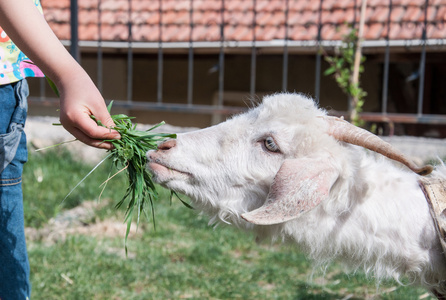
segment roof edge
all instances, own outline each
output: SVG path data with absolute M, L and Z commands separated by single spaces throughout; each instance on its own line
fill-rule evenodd
M 91 48 L 126 49 L 131 48 L 137 50 L 154 50 L 158 49 L 175 50 L 186 50 L 190 48 L 197 49 L 208 50 L 224 48 L 232 50 L 258 48 L 277 50 L 286 47 L 296 52 L 300 52 L 316 51 L 320 46 L 324 48 L 334 48 L 342 45 L 342 41 L 336 40 L 324 40 L 320 42 L 316 40 L 302 41 L 277 40 L 265 41 L 226 41 L 222 42 L 218 41 L 182 42 L 139 42 L 117 41 L 87 41 L 83 40 L 79 42 L 79 46 L 86 49 Z M 362 44 L 362 48 L 375 49 L 390 47 L 391 48 L 403 48 L 408 49 L 419 48 L 424 46 L 431 47 L 438 49 L 446 49 L 446 39 L 414 39 L 412 40 L 365 40 Z M 69 47 L 71 44 L 71 40 L 61 40 L 63 45 Z

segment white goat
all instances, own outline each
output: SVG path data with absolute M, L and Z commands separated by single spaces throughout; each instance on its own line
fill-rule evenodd
M 221 124 L 197 131 L 178 135 L 177 140 L 170 140 L 160 145 L 157 151 L 148 152 L 149 165 L 155 181 L 168 188 L 190 196 L 195 206 L 210 216 L 212 222 L 221 221 L 254 231 L 259 237 L 294 241 L 318 263 L 325 263 L 337 259 L 354 268 L 362 267 L 366 272 L 373 272 L 378 279 L 392 277 L 398 280 L 405 274 L 415 283 L 425 286 L 440 298 L 446 296 L 446 261 L 426 199 L 419 185 L 419 174 L 428 173 L 432 170 L 430 166 L 419 169 L 403 156 L 378 138 L 340 119 L 326 116 L 326 112 L 315 105 L 314 101 L 300 94 L 279 94 L 265 97 L 262 104 Z M 408 166 L 411 170 L 374 152 L 383 154 Z M 444 176 L 435 170 L 432 176 Z M 368 151 L 358 145 L 368 148 L 376 152 Z

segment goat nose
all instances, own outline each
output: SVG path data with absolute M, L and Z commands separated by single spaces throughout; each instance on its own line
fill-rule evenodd
M 162 150 L 166 151 L 171 149 L 172 148 L 176 146 L 176 140 L 172 139 L 164 142 L 159 145 L 158 146 L 158 150 Z

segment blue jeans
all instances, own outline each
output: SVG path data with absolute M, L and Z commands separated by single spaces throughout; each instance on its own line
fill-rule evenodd
M 27 107 L 28 85 L 25 79 L 18 82 L 0 86 L 0 300 L 28 299 L 30 296 L 29 265 L 24 230 L 23 198 L 21 186 L 23 166 L 27 160 L 26 136 L 23 130 L 27 114 Z

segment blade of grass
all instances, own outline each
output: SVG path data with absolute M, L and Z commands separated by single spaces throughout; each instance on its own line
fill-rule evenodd
M 106 181 L 103 182 L 100 186 L 106 185 L 110 180 L 120 173 L 128 168 L 128 165 L 126 166 L 120 170 L 116 172 L 116 173 L 111 176 L 109 174 L 109 176 Z
M 53 91 L 57 96 L 58 97 L 60 97 L 60 94 L 56 86 L 52 80 L 47 76 L 45 76 L 46 79 L 48 83 Z
M 112 155 L 110 154 L 109 154 L 96 165 L 82 180 L 78 182 L 74 188 L 66 195 L 64 199 L 63 199 L 61 204 L 66 200 L 79 185 L 92 173 L 105 161 Z
M 176 196 L 183 205 L 190 209 L 195 209 L 192 206 L 180 198 L 176 192 L 172 190 L 171 191 L 170 200 L 172 204 L 172 199 L 174 195 Z
M 78 140 L 76 139 L 71 140 L 62 142 L 61 142 L 57 144 L 49 146 L 42 148 L 37 149 L 35 150 L 36 152 L 49 149 L 55 147 L 68 143 L 74 142 Z

